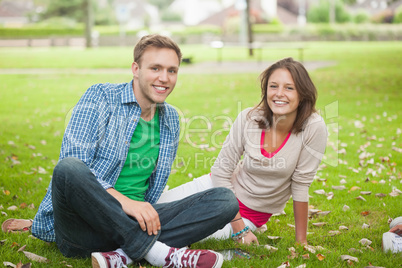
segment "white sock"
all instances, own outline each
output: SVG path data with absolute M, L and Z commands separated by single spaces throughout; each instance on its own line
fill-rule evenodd
M 149 251 L 145 256 L 144 259 L 148 261 L 151 265 L 161 267 L 165 265 L 166 263 L 165 259 L 169 253 L 170 247 L 163 243 L 159 241 L 156 241 L 155 243 Z
M 126 264 L 128 265 L 132 263 L 132 261 L 130 257 L 120 248 L 119 248 L 116 250 L 115 251 L 126 258 L 127 262 Z

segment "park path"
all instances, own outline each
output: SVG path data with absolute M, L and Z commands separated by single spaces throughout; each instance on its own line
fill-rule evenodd
M 226 61 L 224 62 L 207 62 L 182 65 L 179 72 L 181 74 L 206 74 L 229 73 L 260 73 L 274 62 L 238 62 Z M 11 69 L 5 68 L 0 69 L 0 74 L 126 74 L 131 75 L 131 68 L 94 68 L 90 69 L 62 68 L 15 68 Z M 336 62 L 332 61 L 310 61 L 302 63 L 309 72 L 319 68 L 329 67 L 336 65 Z

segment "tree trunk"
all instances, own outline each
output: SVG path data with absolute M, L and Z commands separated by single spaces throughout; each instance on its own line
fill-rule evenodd
M 93 46 L 92 41 L 92 35 L 93 19 L 92 0 L 84 0 L 83 3 L 84 8 L 85 24 L 85 32 L 86 46 L 87 48 L 91 48 Z
M 253 56 L 253 46 L 252 48 L 253 39 L 252 26 L 250 14 L 250 0 L 246 0 L 246 12 L 247 30 L 248 40 L 249 52 L 249 56 Z

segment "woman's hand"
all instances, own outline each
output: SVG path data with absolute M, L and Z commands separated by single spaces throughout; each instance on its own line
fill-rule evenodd
M 259 245 L 259 243 L 257 237 L 250 231 L 249 231 L 246 236 L 239 240 L 238 241 L 238 242 L 246 245 L 255 244 Z

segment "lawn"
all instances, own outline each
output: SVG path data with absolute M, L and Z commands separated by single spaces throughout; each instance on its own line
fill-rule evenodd
M 260 246 L 239 246 L 253 255 L 251 260 L 238 259 L 225 262 L 223 267 L 277 267 L 288 261 L 293 268 L 305 263 L 308 267 L 349 267 L 349 263 L 341 260 L 340 255 L 350 255 L 359 259 L 352 267 L 378 266 L 392 268 L 401 266 L 402 254 L 383 253 L 381 249 L 382 234 L 388 230 L 388 220 L 402 215 L 401 195 L 397 191 L 402 189 L 402 143 L 401 138 L 402 130 L 402 74 L 402 46 L 400 42 L 326 42 L 322 43 L 306 43 L 304 61 L 335 61 L 337 65 L 312 71 L 311 76 L 318 89 L 319 95 L 317 107 L 326 121 L 330 135 L 324 160 L 310 189 L 310 206 L 312 210 L 331 211 L 327 214 L 313 214 L 310 219 L 308 240 L 310 245 L 324 247 L 313 253 L 295 245 L 294 230 L 289 224 L 294 224 L 291 199 L 287 204 L 284 215 L 273 217 L 267 224 L 267 231 L 258 235 Z M 130 81 L 130 66 L 132 59 L 132 47 L 85 50 L 62 48 L 43 49 L 0 48 L 0 124 L 0 200 L 1 222 L 9 218 L 33 218 L 49 183 L 54 166 L 57 161 L 62 137 L 69 113 L 84 91 L 93 83 Z M 168 185 L 172 188 L 208 172 L 235 117 L 243 109 L 254 105 L 259 101 L 258 74 L 245 71 L 239 74 L 180 74 L 176 89 L 168 99 L 180 112 L 182 129 L 179 150 Z M 74 267 L 90 267 L 90 260 L 64 258 L 54 244 L 49 244 L 31 238 L 28 233 L 18 234 L 0 233 L 0 260 L 14 263 L 30 261 L 18 249 L 26 244 L 25 251 L 32 252 L 48 259 L 51 267 L 62 267 L 68 264 Z M 193 57 L 195 62 L 212 61 L 216 59 L 216 51 L 208 47 L 199 45 L 182 47 L 184 55 Z M 192 248 L 205 248 L 219 250 L 238 247 L 233 241 L 211 241 L 193 244 Z M 297 57 L 297 51 L 285 50 L 264 51 L 264 60 L 273 61 L 288 56 Z M 1 74 L 1 70 L 11 68 L 58 69 L 54 72 L 43 72 L 37 70 L 31 74 Z M 224 60 L 248 61 L 244 50 L 228 49 L 224 51 Z M 127 68 L 127 73 L 94 74 L 84 71 L 101 68 Z M 358 242 L 364 237 L 373 242 L 368 247 Z M 49 267 L 49 263 L 43 264 L 34 261 L 34 267 Z M 263 245 L 271 245 L 279 250 L 271 252 Z M 346 226 L 349 230 L 339 230 L 339 226 Z M 295 248 L 295 254 L 289 251 L 290 246 Z M 312 225 L 324 221 L 324 226 Z M 267 236 L 281 236 L 272 240 Z M 16 206 L 17 210 L 8 210 L 12 206 Z M 150 267 L 145 261 L 142 266 Z M 345 204 L 350 209 L 344 210 Z M 381 193 L 386 196 L 377 197 Z

